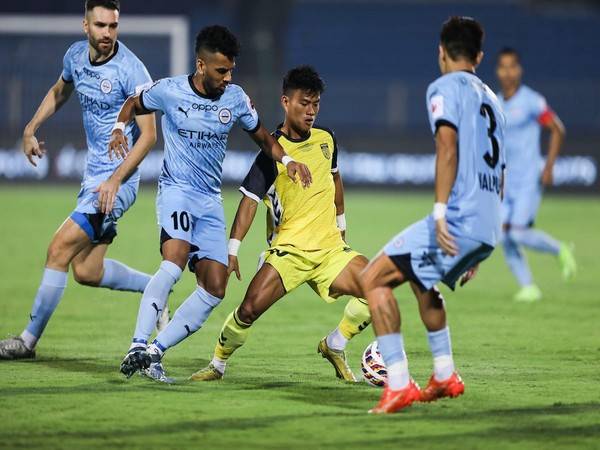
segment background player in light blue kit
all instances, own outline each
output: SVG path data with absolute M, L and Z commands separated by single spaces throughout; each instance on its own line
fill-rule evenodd
M 443 75 L 430 85 L 427 91 L 427 108 L 436 146 L 435 204 L 431 215 L 407 228 L 391 240 L 363 272 L 362 281 L 364 294 L 368 301 L 379 348 L 387 368 L 388 382 L 380 401 L 371 413 L 391 413 L 408 406 L 415 401 L 433 401 L 443 397 L 455 397 L 464 393 L 464 383 L 455 371 L 443 297 L 434 285 L 441 281 L 452 289 L 462 275 L 461 285 L 474 276 L 478 264 L 489 256 L 501 236 L 500 215 L 504 161 L 503 138 L 504 119 L 496 96 L 474 73 L 482 58 L 483 29 L 474 19 L 462 17 L 451 17 L 444 25 L 441 32 L 439 52 L 439 66 Z M 408 281 L 418 301 L 421 318 L 428 331 L 428 339 L 433 358 L 434 372 L 423 392 L 410 377 L 400 327 L 400 313 L 391 289 Z
M 139 181 L 137 172 L 131 174 L 115 194 L 115 206 L 109 215 L 99 210 L 96 190 L 113 172 L 120 162 L 108 159 L 108 146 L 110 131 L 119 111 L 126 99 L 152 81 L 142 62 L 117 39 L 120 2 L 113 0 L 87 0 L 83 27 L 89 40 L 74 43 L 65 54 L 61 76 L 45 97 L 31 121 L 24 130 L 23 149 L 31 164 L 36 165 L 35 158 L 42 158 L 45 152 L 44 143 L 37 140 L 35 134 L 39 127 L 59 109 L 75 91 L 81 104 L 88 149 L 86 167 L 75 210 L 58 229 L 48 248 L 45 270 L 33 305 L 29 324 L 20 336 L 0 341 L 0 359 L 35 358 L 35 347 L 63 294 L 67 281 L 68 266 L 72 266 L 75 279 L 81 284 L 142 293 L 151 276 L 132 269 L 117 261 L 105 258 L 108 247 L 116 235 L 116 222 L 135 202 Z M 154 115 L 140 115 L 125 131 L 137 151 L 146 153 L 156 141 L 156 129 Z
M 507 167 L 506 188 L 503 206 L 503 220 L 504 228 L 503 243 L 506 260 L 521 288 L 514 297 L 519 301 L 535 301 L 541 299 L 542 293 L 535 284 L 525 256 L 521 247 L 525 247 L 557 256 L 565 279 L 569 279 L 574 276 L 576 269 L 575 259 L 569 245 L 560 242 L 541 230 L 534 229 L 533 225 L 541 202 L 543 188 L 552 185 L 553 168 L 565 135 L 565 129 L 560 119 L 547 104 L 543 96 L 521 83 L 522 73 L 519 56 L 516 50 L 506 47 L 499 53 L 497 61 L 497 74 L 502 90 L 498 95 L 507 120 L 506 135 L 506 149 Z M 545 163 L 541 153 L 540 138 L 542 127 L 550 131 L 549 147 Z
M 164 352 L 199 329 L 224 296 L 226 287 L 228 256 L 222 200 L 220 195 L 222 168 L 229 133 L 235 123 L 240 124 L 267 155 L 287 166 L 288 175 L 294 180 L 298 174 L 304 186 L 310 185 L 310 173 L 304 164 L 294 162 L 261 124 L 254 106 L 241 87 L 230 83 L 239 49 L 237 38 L 224 26 L 213 26 L 202 29 L 196 39 L 196 73 L 161 80 L 127 101 L 120 114 L 112 135 L 111 150 L 124 157 L 128 146 L 122 130 L 134 116 L 152 111 L 161 111 L 165 148 L 164 164 L 159 180 L 159 190 L 157 198 L 157 212 L 163 261 L 144 292 L 141 302 L 132 343 L 121 365 L 121 371 L 129 377 L 138 370 L 157 380 L 169 381 L 160 362 Z M 179 279 L 186 264 L 196 275 L 198 286 L 176 312 L 168 327 L 160 333 L 146 351 L 148 340 L 153 330 L 153 324 L 165 306 L 170 289 Z M 103 191 L 100 200 L 103 210 L 108 211 L 112 208 L 118 183 L 114 183 Z M 127 172 L 134 169 L 143 159 L 143 153 L 133 149 L 119 171 Z

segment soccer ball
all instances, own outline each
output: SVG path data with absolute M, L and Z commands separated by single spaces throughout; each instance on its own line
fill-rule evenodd
M 367 383 L 375 387 L 383 387 L 387 381 L 387 370 L 383 361 L 383 359 L 378 349 L 377 341 L 374 341 L 368 345 L 364 352 L 362 357 L 361 366 L 363 377 Z

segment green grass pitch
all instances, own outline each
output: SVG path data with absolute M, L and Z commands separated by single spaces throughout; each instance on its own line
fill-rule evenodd
M 380 391 L 365 384 L 346 385 L 334 378 L 332 368 L 315 353 L 318 340 L 338 324 L 345 301 L 327 306 L 306 286 L 287 296 L 256 323 L 248 343 L 231 359 L 226 377 L 218 383 L 162 385 L 136 377 L 126 381 L 117 371 L 133 330 L 140 296 L 78 286 L 71 278 L 64 297 L 41 340 L 36 361 L 0 363 L 0 448 L 123 448 L 158 449 L 181 448 L 342 449 L 593 448 L 600 448 L 600 341 L 598 279 L 600 204 L 596 198 L 546 197 L 539 216 L 539 226 L 561 238 L 574 241 L 580 269 L 576 282 L 564 284 L 554 258 L 530 253 L 531 266 L 546 298 L 538 304 L 516 304 L 510 299 L 516 288 L 498 248 L 472 283 L 454 293 L 445 291 L 457 367 L 466 383 L 466 394 L 458 399 L 416 405 L 392 417 L 371 417 L 365 413 L 378 399 Z M 47 245 L 54 231 L 73 208 L 78 187 L 11 187 L 1 186 L 0 336 L 19 332 L 24 328 L 41 275 Z M 370 258 L 397 231 L 430 212 L 432 194 L 350 191 L 346 199 L 349 243 Z M 166 354 L 165 365 L 170 374 L 182 380 L 207 363 L 223 320 L 240 301 L 265 242 L 263 209 L 241 250 L 243 282 L 232 279 L 225 300 L 199 332 Z M 159 263 L 153 187 L 142 187 L 138 202 L 119 224 L 119 236 L 108 254 L 146 272 L 154 272 Z M 412 375 L 423 386 L 431 373 L 431 358 L 411 293 L 406 287 L 396 290 L 403 315 L 403 330 Z M 352 366 L 358 374 L 361 351 L 374 338 L 371 327 L 348 345 Z M 170 306 L 174 310 L 194 287 L 193 275 L 187 272 L 171 297 Z M 227 219 L 231 224 L 239 196 L 234 190 L 224 192 Z

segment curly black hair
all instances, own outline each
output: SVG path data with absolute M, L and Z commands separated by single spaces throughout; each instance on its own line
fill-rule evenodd
M 120 0 L 86 0 L 85 5 L 85 11 L 88 12 L 99 6 L 107 9 L 120 11 Z
M 201 50 L 206 50 L 212 53 L 221 53 L 232 60 L 239 55 L 240 48 L 240 44 L 237 38 L 230 30 L 223 26 L 217 25 L 212 25 L 204 28 L 199 32 L 196 38 L 195 50 L 196 54 L 199 54 Z
M 440 42 L 452 60 L 457 60 L 463 58 L 475 64 L 478 55 L 482 49 L 484 34 L 483 27 L 475 19 L 468 17 L 451 16 L 443 25 L 440 36 Z
M 282 90 L 285 95 L 287 95 L 293 90 L 299 89 L 314 94 L 321 94 L 325 89 L 325 84 L 317 72 L 312 66 L 307 65 L 303 65 L 294 68 L 288 71 L 283 80 Z

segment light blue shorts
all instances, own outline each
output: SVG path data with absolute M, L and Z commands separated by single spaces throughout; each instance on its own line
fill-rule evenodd
M 226 229 L 223 206 L 221 196 L 211 195 L 172 185 L 159 185 L 156 205 L 158 222 L 160 229 L 160 239 L 161 247 L 164 242 L 170 239 L 177 239 L 187 241 L 191 246 L 188 266 L 193 272 L 196 262 L 202 259 L 209 259 L 228 265 Z
M 507 190 L 502 205 L 502 214 L 503 224 L 508 224 L 512 226 L 523 227 L 531 227 L 534 223 L 541 203 L 543 190 L 540 184 L 538 183 L 522 188 L 512 189 Z
M 494 249 L 492 246 L 464 237 L 454 236 L 460 252 L 456 257 L 445 254 L 439 247 L 436 240 L 435 226 L 433 218 L 429 216 L 411 225 L 393 238 L 383 249 L 384 253 L 390 257 L 407 279 L 416 283 L 422 291 L 427 291 L 441 281 L 453 290 L 458 279 L 468 270 L 488 257 Z
M 135 202 L 139 185 L 138 181 L 122 184 L 117 194 L 115 204 L 110 214 L 106 215 L 99 211 L 98 194 L 95 190 L 101 181 L 96 183 L 84 183 L 77 197 L 77 206 L 70 216 L 85 232 L 93 244 L 109 244 L 113 241 L 117 234 L 117 222 L 123 215 Z

